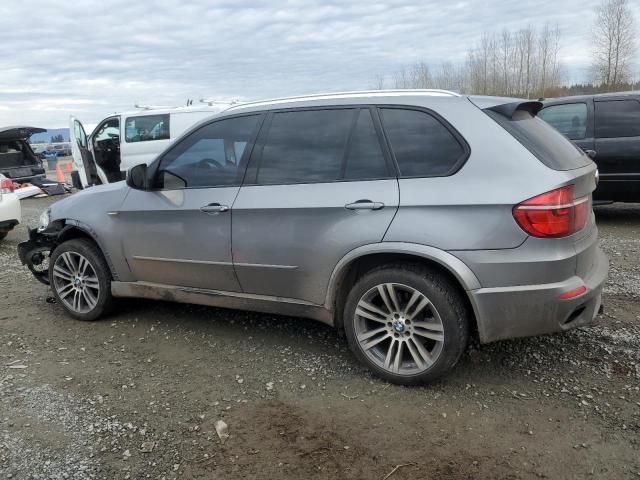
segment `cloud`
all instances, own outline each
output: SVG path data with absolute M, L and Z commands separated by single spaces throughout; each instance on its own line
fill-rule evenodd
M 460 1 L 355 0 L 225 1 L 194 1 L 162 0 L 151 3 L 126 0 L 58 2 L 5 0 L 0 6 L 3 30 L 0 36 L 4 54 L 0 88 L 0 124 L 31 124 L 52 127 L 66 126 L 68 114 L 75 114 L 93 124 L 111 112 L 131 109 L 134 102 L 183 105 L 187 98 L 237 97 L 250 99 L 324 91 L 370 88 L 375 76 L 395 71 L 404 64 L 420 60 L 436 65 L 444 61 L 463 61 L 468 48 L 476 43 L 483 31 L 512 30 L 549 21 L 559 24 L 563 37 L 562 55 L 572 76 L 579 80 L 589 62 L 589 37 L 595 0 Z M 635 5 L 635 16 L 640 23 L 640 5 Z

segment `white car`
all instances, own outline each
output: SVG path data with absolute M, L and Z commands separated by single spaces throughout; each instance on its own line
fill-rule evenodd
M 0 173 L 0 240 L 4 239 L 13 228 L 21 222 L 21 209 L 20 200 L 13 190 L 13 182 Z

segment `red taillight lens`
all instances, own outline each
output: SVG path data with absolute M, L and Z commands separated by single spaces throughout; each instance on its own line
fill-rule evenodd
M 542 194 L 527 200 L 513 207 L 513 216 L 520 227 L 528 234 L 536 237 L 549 238 L 557 238 L 570 235 L 584 228 L 588 218 L 589 210 L 589 197 L 587 196 L 573 200 L 573 186 L 569 185 Z
M 10 179 L 4 179 L 0 180 L 0 193 L 10 193 L 14 192 L 14 188 L 13 183 Z

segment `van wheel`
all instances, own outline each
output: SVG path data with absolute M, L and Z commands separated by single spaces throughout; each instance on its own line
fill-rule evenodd
M 457 289 L 444 277 L 420 266 L 402 265 L 390 265 L 372 270 L 358 280 L 349 293 L 344 312 L 344 325 L 349 346 L 357 358 L 380 377 L 393 383 L 405 385 L 413 385 L 431 382 L 453 368 L 467 345 L 469 333 L 467 308 Z
M 8 232 L 0 232 L 0 240 L 3 240 L 8 234 Z
M 49 263 L 49 276 L 50 284 L 56 299 L 71 316 L 80 320 L 90 321 L 95 320 L 109 311 L 113 303 L 111 292 L 111 273 L 102 254 L 93 242 L 85 239 L 73 239 L 63 243 L 56 248 L 51 255 Z

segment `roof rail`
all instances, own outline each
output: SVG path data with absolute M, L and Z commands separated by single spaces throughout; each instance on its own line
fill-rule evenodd
M 198 101 L 201 103 L 209 105 L 207 106 L 212 106 L 220 104 L 225 105 L 235 105 L 241 102 L 239 98 L 223 99 L 225 98 L 219 99 L 215 99 L 217 98 L 211 99 L 202 98 Z
M 178 108 L 174 106 L 160 105 L 143 105 L 137 103 L 137 101 L 134 105 L 134 108 L 145 110 L 166 109 L 167 109 Z
M 338 98 L 358 97 L 375 95 L 380 96 L 420 95 L 460 97 L 461 95 L 455 92 L 441 89 L 392 89 L 388 90 L 372 90 L 352 91 L 324 93 L 285 97 L 246 102 L 240 102 L 231 106 L 229 109 L 240 107 L 255 105 L 282 103 L 291 102 L 301 100 L 310 100 Z

